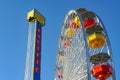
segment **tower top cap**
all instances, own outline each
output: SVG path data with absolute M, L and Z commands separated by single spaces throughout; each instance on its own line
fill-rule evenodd
M 45 17 L 39 12 L 35 9 L 34 9 L 32 10 L 29 12 L 28 12 L 27 16 L 27 20 L 28 22 L 32 22 L 36 20 L 36 21 L 40 22 L 43 27 L 45 24 Z

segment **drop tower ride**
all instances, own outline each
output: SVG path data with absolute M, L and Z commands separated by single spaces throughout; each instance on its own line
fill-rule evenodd
M 28 12 L 27 16 L 27 20 L 29 24 L 28 33 L 28 42 L 27 49 L 26 60 L 26 64 L 25 73 L 24 80 L 41 80 L 41 76 L 40 78 L 41 72 L 41 47 L 42 31 L 42 26 L 46 25 L 45 24 L 45 20 L 44 16 L 39 13 L 36 9 L 31 10 L 30 12 Z

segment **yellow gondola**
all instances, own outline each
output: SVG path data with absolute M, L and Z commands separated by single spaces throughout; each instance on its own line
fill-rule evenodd
M 59 58 L 60 62 L 63 62 L 64 60 L 64 56 L 60 56 Z
M 93 34 L 89 36 L 88 36 L 87 40 L 88 44 L 89 47 L 94 48 L 98 48 L 102 47 L 105 43 L 105 36 L 104 38 L 103 34 L 95 33 Z
M 72 38 L 75 34 L 75 29 L 73 28 L 67 28 L 65 32 L 65 34 L 68 38 Z
M 80 20 L 78 16 L 76 16 L 74 20 L 77 25 L 77 28 L 81 28 L 81 25 Z

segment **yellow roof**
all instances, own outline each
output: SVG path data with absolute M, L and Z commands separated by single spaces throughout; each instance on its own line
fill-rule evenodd
M 40 22 L 43 27 L 45 24 L 45 19 L 43 15 L 39 13 L 36 9 L 34 9 L 32 10 L 29 12 L 28 11 L 27 18 L 28 22 L 32 22 L 36 20 L 36 21 Z

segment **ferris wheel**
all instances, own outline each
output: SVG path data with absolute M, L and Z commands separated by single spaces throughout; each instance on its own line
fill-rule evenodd
M 80 8 L 76 10 L 70 10 L 66 16 L 63 23 L 58 44 L 57 52 L 56 56 L 56 60 L 55 71 L 54 80 L 116 80 L 115 78 L 115 74 L 112 57 L 111 54 L 111 50 L 109 40 L 107 34 L 103 25 L 101 21 L 98 16 L 94 13 L 83 8 Z

